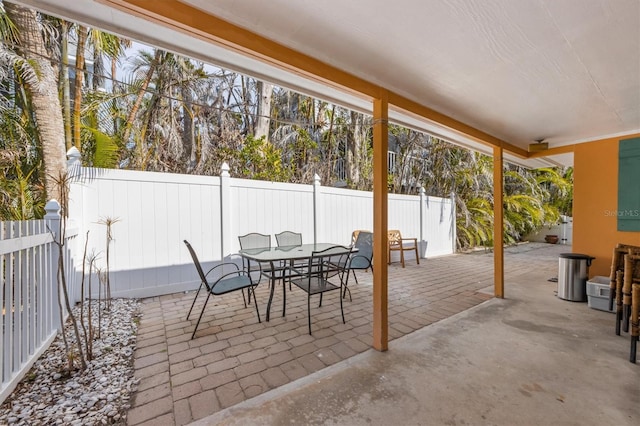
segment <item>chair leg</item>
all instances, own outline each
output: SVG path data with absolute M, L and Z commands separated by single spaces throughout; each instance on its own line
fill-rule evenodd
M 344 283 L 344 288 L 345 289 L 341 290 L 341 298 L 346 298 L 346 294 L 348 290 L 350 298 L 350 303 L 352 300 L 351 293 L 349 288 L 348 287 L 349 272 L 353 272 L 355 278 L 355 271 L 350 269 L 349 271 L 348 269 L 346 279 Z
M 196 301 L 200 291 L 202 287 L 202 283 L 201 283 L 195 296 L 190 309 L 189 311 L 186 319 L 188 320 Z
M 245 296 L 244 289 L 242 289 L 241 291 L 243 298 L 244 306 L 246 309 L 247 305 L 247 302 Z M 250 292 L 247 288 L 247 293 L 250 297 Z
M 356 284 L 360 284 L 359 283 L 357 279 L 357 277 L 355 271 L 356 270 L 351 270 L 353 274 Z
M 309 335 L 312 335 L 311 328 L 311 324 L 310 307 L 310 294 L 308 294 L 308 301 L 307 305 L 308 309 L 308 327 Z
M 257 300 L 255 296 L 255 286 L 251 285 L 247 290 L 247 293 L 249 293 L 253 292 L 254 300 L 255 301 Z M 261 323 L 261 320 L 257 303 L 254 303 L 254 304 L 258 318 L 259 323 Z M 244 296 L 244 293 L 243 294 Z
M 417 245 L 417 243 L 414 247 L 415 251 L 417 264 L 420 264 L 418 252 Z
M 620 336 L 621 332 L 622 312 L 622 297 L 623 275 L 623 271 L 616 271 L 617 276 L 616 303 L 616 319 L 615 334 Z
M 283 283 L 282 281 L 283 287 L 283 308 L 282 317 L 285 317 L 286 307 L 286 280 L 283 274 Z M 289 284 L 291 287 L 291 283 L 289 279 Z
M 343 297 L 340 297 L 340 302 L 341 312 L 343 323 L 344 324 L 346 323 L 344 314 L 343 305 Z
M 636 364 L 637 352 L 637 345 L 640 338 L 640 284 L 632 284 L 632 292 L 631 321 L 631 337 L 630 358 L 630 362 Z
M 401 248 L 400 252 L 402 268 L 405 268 L 404 253 L 404 249 Z
M 194 337 L 196 332 L 202 317 L 207 304 L 210 296 L 211 294 L 209 291 L 208 294 L 204 304 L 202 310 L 195 327 L 191 337 L 192 340 Z

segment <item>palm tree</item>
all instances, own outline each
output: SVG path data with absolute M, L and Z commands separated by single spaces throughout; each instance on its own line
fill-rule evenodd
M 65 137 L 62 114 L 57 87 L 57 70 L 48 59 L 48 52 L 42 32 L 41 22 L 36 11 L 11 3 L 4 4 L 7 15 L 14 24 L 19 36 L 19 43 L 16 48 L 17 53 L 27 60 L 37 72 L 38 80 L 30 79 L 24 80 L 25 88 L 29 95 L 34 121 L 38 130 L 37 136 L 43 152 L 44 178 L 46 193 L 48 198 L 59 198 L 59 190 L 55 180 L 66 168 Z

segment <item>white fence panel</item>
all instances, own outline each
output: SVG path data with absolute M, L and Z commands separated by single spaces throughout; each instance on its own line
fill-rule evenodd
M 319 191 L 317 220 L 318 224 L 318 242 L 329 242 L 347 245 L 351 243 L 351 235 L 354 230 L 373 230 L 373 197 L 371 192 L 325 187 L 320 187 Z
M 84 225 L 82 243 L 89 230 L 89 245 L 99 257 L 97 264 L 102 270 L 106 270 L 107 228 L 103 223 L 108 217 L 116 222 L 112 225 L 113 240 L 109 247 L 109 264 L 112 295 L 118 297 L 144 297 L 175 292 L 192 287 L 195 277 L 191 260 L 183 242 L 188 239 L 203 259 L 218 259 L 222 256 L 219 242 L 221 237 L 220 220 L 220 177 L 184 175 L 118 170 L 80 168 L 80 175 L 72 186 L 71 195 L 74 200 L 71 206 L 71 215 Z M 97 294 L 97 279 L 93 279 L 92 293 Z
M 231 251 L 224 254 L 236 253 L 240 249 L 237 237 L 253 232 L 272 235 L 271 245 L 276 245 L 274 234 L 284 231 L 290 231 L 302 233 L 303 243 L 313 243 L 313 223 L 314 219 L 313 206 L 313 187 L 308 185 L 290 184 L 241 179 L 231 179 L 231 206 L 224 206 L 231 209 L 231 227 L 232 231 Z
M 452 199 L 446 199 L 437 197 L 425 196 L 423 203 L 423 252 L 425 257 L 430 257 L 444 255 L 453 253 L 455 245 L 455 212 Z
M 6 399 L 38 358 L 49 346 L 55 337 L 60 324 L 60 314 L 58 302 L 58 284 L 57 277 L 59 250 L 53 239 L 60 238 L 59 227 L 59 204 L 51 202 L 47 204 L 48 220 L 0 222 L 0 275 L 2 279 L 0 287 L 0 403 Z M 64 275 L 71 304 L 77 303 L 80 293 L 80 275 L 75 269 L 75 245 L 76 231 L 73 226 L 67 226 L 64 249 Z M 64 311 L 62 315 L 66 317 L 68 312 Z

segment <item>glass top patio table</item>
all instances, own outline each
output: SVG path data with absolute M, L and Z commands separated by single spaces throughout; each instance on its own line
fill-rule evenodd
M 267 248 L 256 248 L 240 250 L 239 255 L 248 259 L 259 262 L 274 262 L 292 260 L 299 260 L 309 258 L 312 256 L 313 252 L 321 251 L 337 245 L 338 244 L 326 243 L 317 243 L 313 244 L 306 244 L 291 246 L 283 246 Z
M 262 263 L 271 262 L 271 270 L 276 270 L 273 266 L 274 262 L 301 260 L 311 258 L 314 252 L 321 251 L 339 245 L 331 243 L 312 243 L 293 246 L 284 246 L 265 248 L 256 248 L 240 250 L 239 255 L 247 259 Z M 274 272 L 271 276 L 271 285 L 269 298 L 267 306 L 266 317 L 267 322 L 270 318 L 270 310 L 272 302 L 276 280 L 283 277 L 277 277 Z M 282 298 L 286 298 L 286 291 Z M 358 250 L 353 248 L 352 253 Z

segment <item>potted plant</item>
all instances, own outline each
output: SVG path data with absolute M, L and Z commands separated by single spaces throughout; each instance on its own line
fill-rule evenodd
M 557 244 L 559 240 L 559 239 L 558 235 L 551 234 L 547 234 L 545 237 L 545 242 L 552 244 Z

